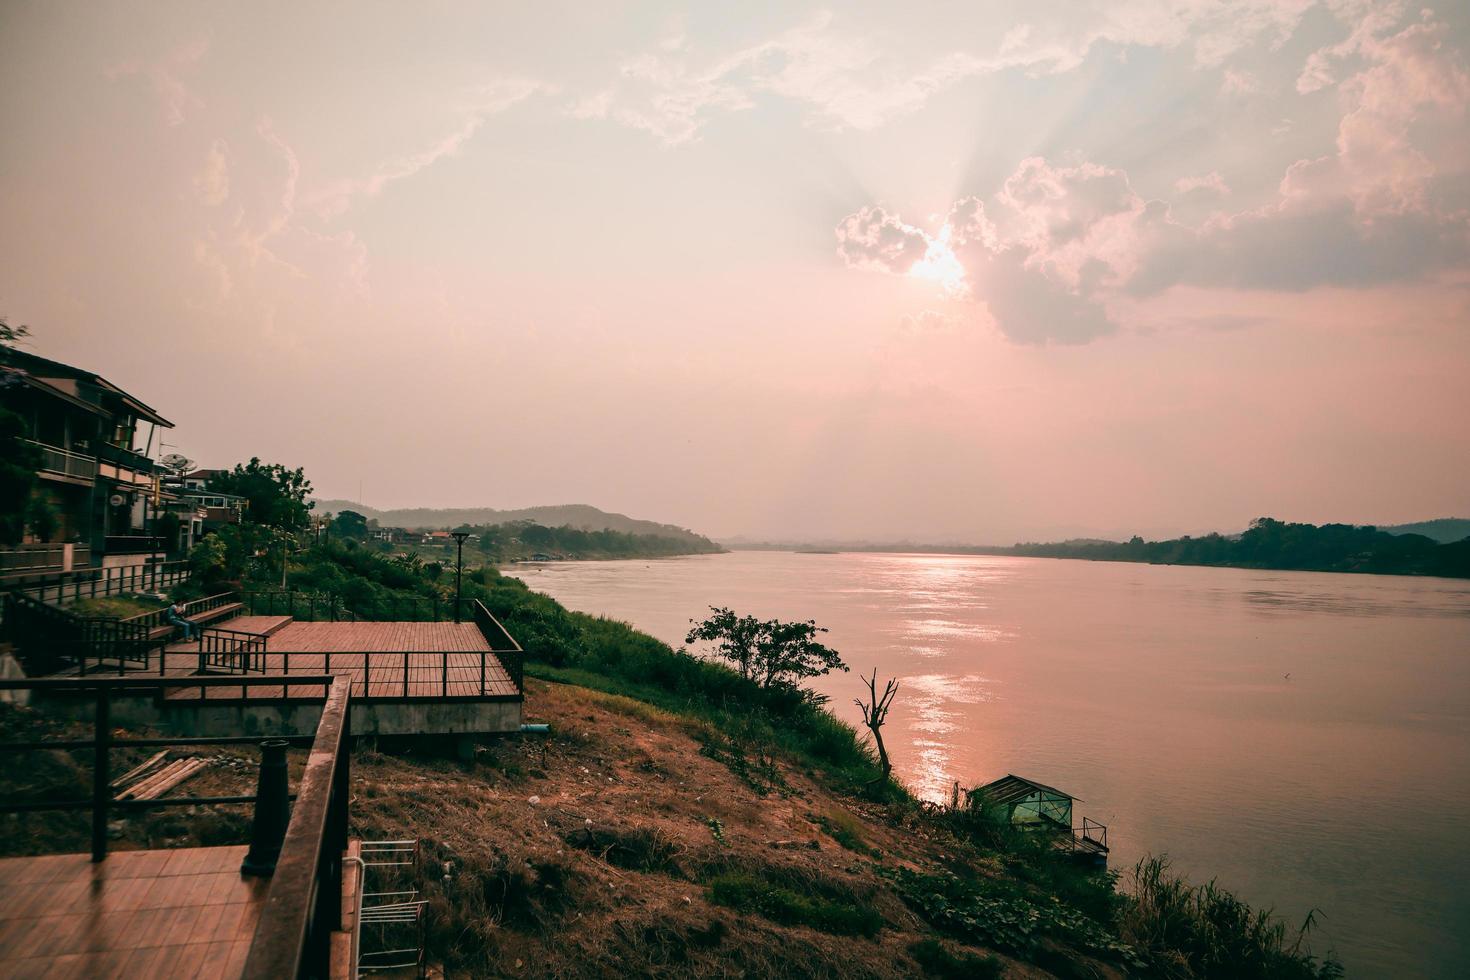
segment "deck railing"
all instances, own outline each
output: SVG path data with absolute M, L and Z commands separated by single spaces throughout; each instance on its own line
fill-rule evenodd
M 504 666 L 518 692 L 524 693 L 524 651 L 504 627 L 489 611 L 479 599 L 469 600 L 471 616 L 492 651 Z M 481 685 L 483 689 L 484 683 L 482 675 Z
M 200 673 L 210 672 L 245 673 L 253 672 L 262 673 L 266 670 L 266 660 L 268 637 L 264 635 L 215 627 L 202 629 L 198 638 L 198 669 Z M 166 655 L 160 651 L 161 660 Z
M 262 907 L 242 975 L 247 980 L 278 980 L 289 977 L 326 977 L 329 971 L 331 933 L 341 925 L 342 861 L 347 844 L 350 789 L 350 692 L 345 685 L 333 684 L 311 747 L 267 899 Z
M 1108 848 L 1108 830 L 1107 826 L 1084 816 L 1082 827 L 1073 829 L 1074 836 L 1080 841 L 1087 841 L 1099 846 L 1106 852 Z
M 280 851 L 246 957 L 242 976 L 254 980 L 328 976 L 332 934 L 341 922 L 342 857 L 347 845 L 350 786 L 350 690 L 329 675 L 289 678 L 289 686 L 320 687 L 323 710 L 314 735 L 281 736 L 290 743 L 311 745 Z M 134 738 L 113 738 L 111 712 L 113 697 L 158 692 L 158 688 L 240 686 L 243 691 L 263 685 L 280 686 L 288 679 L 275 677 L 182 678 L 141 682 L 133 678 L 0 680 L 0 691 L 27 690 L 94 699 L 93 738 L 0 743 L 0 751 L 91 751 L 93 760 L 91 799 L 32 800 L 0 803 L 0 813 L 92 810 L 92 860 L 99 862 L 106 859 L 108 816 L 114 810 L 136 811 L 161 807 L 254 804 L 257 796 L 163 797 L 145 800 L 113 800 L 111 786 L 111 753 L 115 748 L 259 744 L 259 736 Z
M 249 615 L 280 616 L 289 616 L 298 621 L 355 621 L 359 618 L 347 607 L 340 597 L 328 594 L 299 592 L 292 590 L 272 590 L 268 591 L 246 591 L 239 595 Z
M 57 673 L 74 666 L 81 675 L 109 670 L 106 661 L 117 661 L 111 669 L 120 674 L 132 664 L 146 669 L 151 642 L 148 629 L 110 617 L 84 617 L 45 603 L 20 592 L 12 592 L 5 595 L 3 636 L 19 648 L 29 670 L 37 674 Z
M 23 573 L 0 576 L 0 591 L 21 591 L 41 601 L 58 604 L 83 598 L 97 598 L 126 593 L 157 592 L 187 580 L 191 573 L 188 561 L 173 561 L 103 568 L 94 567 L 65 572 Z
M 87 697 L 93 701 L 92 739 L 49 739 L 0 743 L 0 751 L 57 751 L 92 750 L 92 792 L 89 798 L 47 798 L 0 802 L 0 813 L 91 810 L 92 817 L 92 859 L 100 862 L 107 856 L 107 822 L 112 811 L 147 809 L 158 807 L 255 803 L 255 796 L 185 797 L 163 797 L 146 800 L 113 800 L 111 785 L 111 752 L 121 747 L 154 748 L 189 745 L 259 744 L 260 736 L 115 738 L 111 720 L 113 699 L 122 695 L 151 696 L 177 689 L 241 686 L 242 690 L 261 685 L 281 686 L 286 679 L 271 677 L 190 677 L 178 678 L 96 677 L 92 678 L 40 678 L 0 680 L 0 691 L 29 690 L 50 695 Z M 329 709 L 334 707 L 345 715 L 349 691 L 328 675 L 304 675 L 288 679 L 291 687 L 300 687 L 308 697 L 318 688 Z M 312 736 L 284 736 L 295 742 L 311 741 Z

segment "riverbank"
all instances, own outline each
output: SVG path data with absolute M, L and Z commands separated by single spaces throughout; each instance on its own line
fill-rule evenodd
M 382 752 L 359 753 L 355 759 L 354 831 L 366 837 L 417 836 L 438 879 L 428 881 L 430 954 L 452 975 L 582 976 L 1125 977 L 1172 965 L 1163 975 L 1183 977 L 1331 977 L 1334 970 L 1285 951 L 1285 933 L 1222 895 L 1194 899 L 1175 891 L 1163 906 L 1157 881 L 1141 902 L 1113 891 L 1113 876 L 1079 869 L 1031 840 L 980 830 L 960 815 L 920 807 L 902 793 L 882 803 L 842 789 L 824 772 L 778 751 L 764 752 L 699 720 L 623 696 L 541 679 L 528 682 L 527 717 L 551 724 L 551 734 L 508 739 L 480 748 L 473 763 Z

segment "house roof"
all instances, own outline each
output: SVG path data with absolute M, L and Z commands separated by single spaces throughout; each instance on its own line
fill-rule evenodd
M 1001 805 L 1018 802 L 1035 793 L 1044 793 L 1072 800 L 1076 799 L 1070 794 L 1055 788 L 1012 774 L 1007 775 L 977 788 L 972 793 L 983 793 L 990 802 Z
M 63 395 L 86 406 L 89 399 L 79 390 L 77 382 L 84 382 L 116 397 L 128 411 L 149 422 L 171 428 L 173 423 L 164 418 L 145 403 L 95 373 L 21 350 L 9 349 L 5 355 L 8 367 L 22 372 L 32 380 L 40 382 L 41 386 Z

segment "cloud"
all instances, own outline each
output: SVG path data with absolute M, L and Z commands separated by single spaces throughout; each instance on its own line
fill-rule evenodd
M 1115 331 L 1120 325 L 1109 307 L 1179 285 L 1294 291 L 1324 286 L 1367 286 L 1420 279 L 1470 261 L 1470 143 L 1466 123 L 1470 84 L 1461 56 L 1447 45 L 1444 27 L 1428 11 L 1402 30 L 1379 17 L 1323 58 L 1323 64 L 1352 64 L 1336 85 L 1342 111 L 1333 154 L 1299 161 L 1287 168 L 1273 202 L 1234 214 L 1217 214 L 1196 229 L 1176 221 L 1167 202 L 1146 200 L 1134 191 L 1126 173 L 1091 161 L 1059 163 L 1038 157 L 1024 160 L 993 195 L 957 200 L 939 228 L 930 232 L 880 208 L 865 208 L 845 219 L 838 229 L 839 250 L 848 265 L 912 276 L 940 248 L 955 258 L 966 293 L 987 306 L 1000 332 L 1021 343 L 1083 343 Z M 1180 198 L 1228 195 L 1230 189 L 1217 171 L 1177 179 Z
M 1429 210 L 1434 179 L 1446 171 L 1466 169 L 1465 153 L 1470 146 L 1464 136 L 1467 104 L 1470 99 L 1470 75 L 1446 42 L 1447 28 L 1424 10 L 1421 21 L 1382 38 L 1360 29 L 1337 53 L 1353 52 L 1363 66 L 1337 86 L 1345 111 L 1339 124 L 1335 154 L 1294 164 L 1282 182 L 1282 194 L 1288 203 L 1310 205 L 1317 200 L 1346 197 L 1364 218 Z M 1435 133 L 1458 134 L 1458 138 L 1434 138 Z
M 109 80 L 137 76 L 145 77 L 163 108 L 166 122 L 172 127 L 182 125 L 190 111 L 203 107 L 203 101 L 192 92 L 178 76 L 204 58 L 209 49 L 209 40 L 200 38 L 177 47 L 160 60 L 153 62 L 134 60 L 115 65 L 105 72 Z
M 455 153 L 476 134 L 490 116 L 503 112 L 546 88 L 542 83 L 524 79 L 502 80 L 486 86 L 478 92 L 456 128 L 430 145 L 385 162 L 372 173 L 363 177 L 338 179 L 313 192 L 304 203 L 321 217 L 334 216 L 347 210 L 356 197 L 377 197 L 389 183 L 410 177 Z
M 835 231 L 839 254 L 849 267 L 887 272 L 902 275 L 908 274 L 916 264 L 923 260 L 930 246 L 930 237 L 921 229 L 905 223 L 879 206 L 869 206 L 843 219 Z
M 867 207 L 845 218 L 836 231 L 840 256 L 851 267 L 938 280 L 952 297 L 967 296 L 984 303 L 1001 332 L 1018 343 L 1083 343 L 1115 331 L 1118 326 L 1105 311 L 1104 294 L 1136 267 L 1134 225 L 1146 207 L 1122 172 L 1090 163 L 1056 166 L 1039 157 L 1023 161 L 991 199 L 965 198 L 951 208 L 941 228 L 932 235 L 879 207 Z
M 217 206 L 223 203 L 229 196 L 229 176 L 228 143 L 220 137 L 212 142 L 203 170 L 193 178 L 196 196 L 206 205 Z
M 1207 174 L 1182 177 L 1175 181 L 1175 190 L 1179 195 L 1224 196 L 1230 195 L 1231 191 L 1228 185 L 1218 171 L 1212 171 Z
M 1090 4 L 1067 4 L 1064 15 L 1021 24 L 1009 30 L 988 50 L 939 45 L 937 50 L 915 55 L 891 36 L 864 34 L 827 11 L 761 41 L 721 55 L 704 54 L 683 35 L 622 62 L 619 84 L 573 101 L 566 112 L 574 118 L 611 120 L 649 133 L 669 147 L 691 142 L 716 113 L 749 110 L 760 97 L 778 97 L 809 109 L 808 124 L 836 130 L 869 130 L 924 107 L 932 98 L 966 80 L 1013 69 L 1041 75 L 1075 70 L 1101 44 L 1163 48 L 1192 47 L 1197 65 L 1215 68 L 1241 49 L 1261 41 L 1277 47 L 1287 39 L 1315 0 L 1256 0 L 1225 6 L 1213 0 L 1179 0 L 1161 5 L 1153 0 L 1099 0 Z M 1226 86 L 1255 91 L 1256 82 L 1243 72 L 1226 75 Z

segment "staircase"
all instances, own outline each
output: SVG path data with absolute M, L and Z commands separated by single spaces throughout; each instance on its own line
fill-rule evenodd
M 101 672 L 123 673 L 149 669 L 152 651 L 167 645 L 177 631 L 159 610 L 127 618 L 80 616 L 16 591 L 5 595 L 3 629 L 4 638 L 16 646 L 20 661 L 30 676 L 63 675 L 86 675 Z M 218 624 L 238 616 L 245 607 L 233 593 L 224 593 L 180 605 L 182 617 L 199 627 Z
M 146 626 L 115 618 L 79 616 L 19 592 L 11 592 L 4 597 L 4 637 L 16 647 L 21 662 L 30 676 L 72 673 L 83 675 L 106 669 L 113 663 L 118 674 L 130 669 L 146 669 L 150 649 L 155 645 Z

